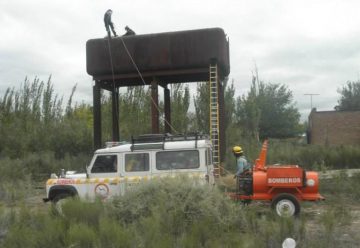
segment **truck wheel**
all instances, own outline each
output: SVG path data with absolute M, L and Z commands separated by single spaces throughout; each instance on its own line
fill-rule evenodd
M 72 197 L 70 194 L 62 193 L 57 195 L 53 198 L 52 203 L 54 204 L 54 208 L 57 213 L 61 215 L 63 215 L 63 213 L 62 208 L 64 203 Z
M 290 217 L 298 215 L 300 211 L 300 204 L 296 197 L 294 195 L 286 193 L 281 193 L 283 194 L 278 194 L 272 201 L 271 207 L 275 210 L 278 216 L 283 217 Z

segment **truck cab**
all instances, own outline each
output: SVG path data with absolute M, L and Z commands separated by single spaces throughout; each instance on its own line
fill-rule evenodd
M 106 147 L 95 151 L 94 155 L 85 173 L 79 174 L 72 172 L 63 173 L 59 176 L 52 174 L 51 178 L 46 182 L 46 197 L 43 201 L 50 201 L 55 202 L 70 196 L 78 196 L 83 199 L 93 199 L 97 197 L 105 200 L 117 195 L 121 195 L 140 182 L 159 177 L 172 177 L 183 174 L 205 183 L 214 184 L 214 169 L 212 161 L 212 150 L 211 141 L 206 137 L 202 135 L 181 136 L 163 135 L 142 135 L 128 143 L 108 142 Z

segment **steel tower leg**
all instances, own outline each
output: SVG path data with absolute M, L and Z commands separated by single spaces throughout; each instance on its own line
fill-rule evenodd
M 95 150 L 101 148 L 102 139 L 101 134 L 101 91 L 100 82 L 96 81 L 95 80 L 95 84 L 93 87 L 93 117 L 94 115 L 93 124 L 93 131 L 94 137 L 93 135 L 94 141 L 94 148 Z
M 119 95 L 118 88 L 113 88 L 112 95 L 112 141 L 118 141 L 120 140 L 119 131 Z
M 157 134 L 159 133 L 159 113 L 158 108 L 159 110 L 158 95 L 158 84 L 156 80 L 152 80 L 154 81 L 151 84 L 151 100 L 152 98 L 151 105 L 152 124 L 152 133 Z
M 164 125 L 165 129 L 165 133 L 171 133 L 171 106 L 170 95 L 170 91 L 167 87 L 167 84 L 164 88 L 164 107 L 165 121 Z

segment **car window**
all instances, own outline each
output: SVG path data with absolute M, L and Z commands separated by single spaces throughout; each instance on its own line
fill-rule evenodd
M 149 171 L 149 154 L 147 153 L 136 153 L 132 154 L 125 154 L 125 171 L 128 172 L 132 172 Z
M 117 156 L 115 155 L 98 155 L 96 158 L 96 159 L 91 170 L 91 173 L 112 173 L 117 172 Z
M 184 169 L 190 169 L 199 168 L 200 164 L 199 163 L 199 152 L 196 150 L 184 150 L 182 151 L 169 151 L 157 152 L 156 155 L 156 168 L 159 170 Z

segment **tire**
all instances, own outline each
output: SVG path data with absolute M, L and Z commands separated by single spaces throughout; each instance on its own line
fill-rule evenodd
M 271 206 L 279 217 L 290 217 L 297 216 L 300 212 L 300 204 L 296 197 L 294 195 L 287 193 L 282 193 L 277 195 L 273 198 Z
M 52 201 L 54 208 L 54 209 L 58 214 L 63 215 L 63 213 L 62 208 L 64 203 L 72 197 L 72 195 L 65 193 L 60 193 L 54 197 Z

